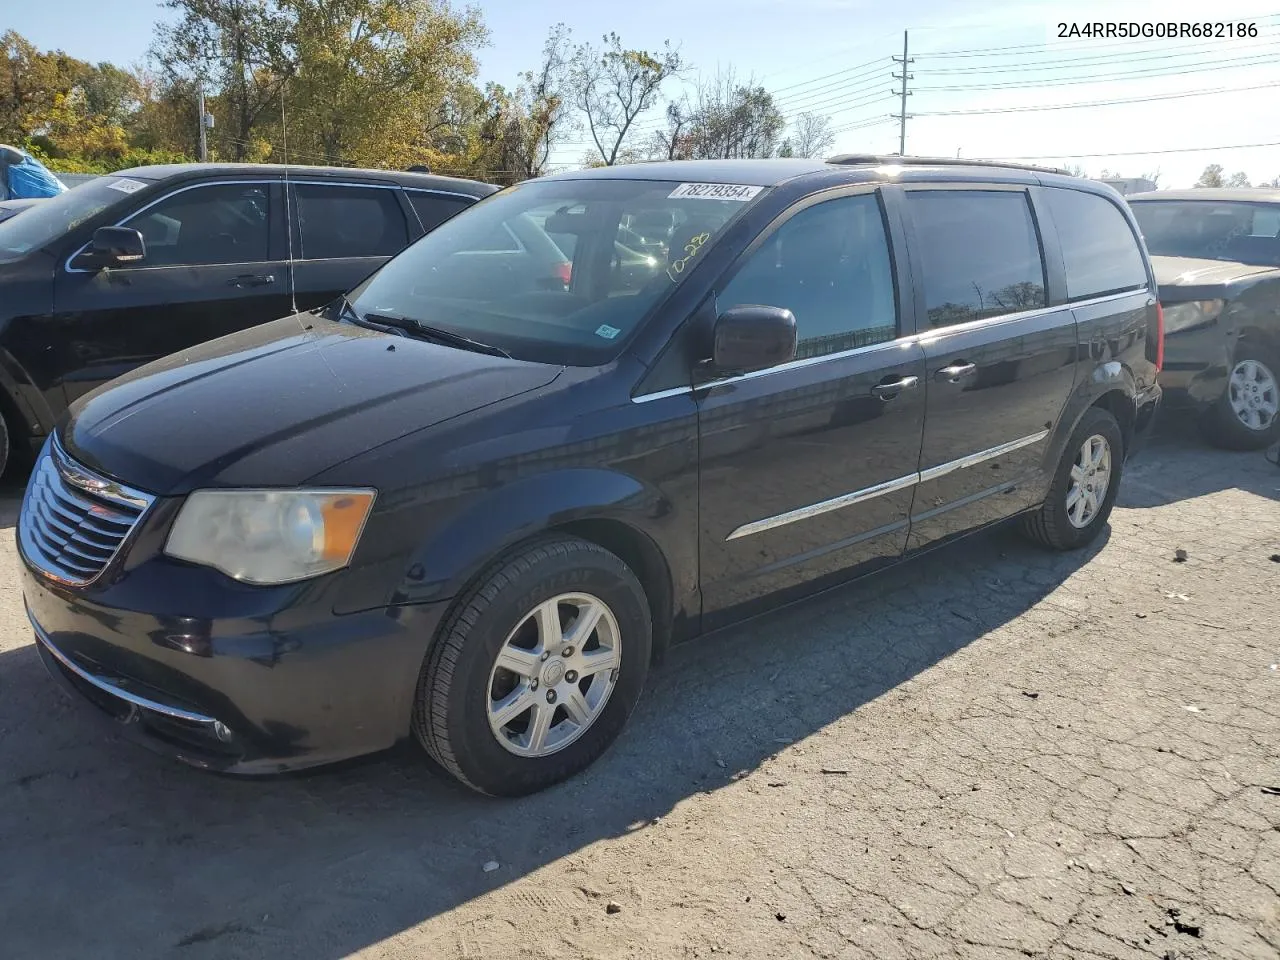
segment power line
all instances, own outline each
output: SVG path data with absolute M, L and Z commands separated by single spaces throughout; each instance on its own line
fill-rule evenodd
M 850 98 L 839 96 L 830 100 L 809 105 L 800 110 L 785 109 L 785 113 L 796 113 L 823 110 L 827 107 L 840 105 L 838 109 L 824 111 L 829 115 L 834 115 L 874 104 L 897 96 L 897 92 L 886 86 L 872 93 L 865 94 L 860 97 Z
M 789 110 L 794 109 L 802 103 L 817 100 L 822 100 L 835 95 L 853 95 L 884 83 L 889 78 L 878 69 L 874 75 L 858 82 L 843 84 L 837 83 L 830 87 L 825 87 L 815 90 L 786 97 L 773 97 L 773 102 L 781 108 Z
M 1229 88 L 1215 88 L 1170 94 L 1107 100 L 1088 101 L 1075 103 L 997 108 L 983 108 L 943 111 L 922 111 L 916 116 L 947 116 L 980 115 L 1046 111 L 1129 104 L 1188 98 L 1226 93 L 1235 93 L 1274 88 L 1280 86 L 1280 82 L 1250 86 Z
M 922 73 L 933 75 L 956 75 L 976 73 L 986 74 L 995 73 L 1053 71 L 1085 69 L 1120 62 L 1142 62 L 1152 60 L 1168 60 L 1189 57 L 1200 57 L 1212 51 L 1206 49 L 1177 52 L 1170 50 L 1147 50 L 1140 54 L 1122 53 L 1092 57 L 1082 57 L 1040 62 L 1035 64 L 1002 65 L 953 68 L 922 69 Z M 1252 43 L 1239 45 L 1232 53 L 1263 48 L 1270 49 L 1276 46 L 1275 38 Z
M 876 119 L 858 122 L 834 128 L 829 132 L 836 134 L 872 128 L 897 122 L 898 118 L 896 116 L 886 115 Z
M 971 84 L 951 86 L 916 87 L 918 91 L 951 93 L 969 91 L 983 91 L 1013 89 L 1025 89 L 1098 83 L 1121 79 L 1141 79 L 1244 68 L 1272 61 L 1273 57 L 1268 53 L 1255 56 L 1170 67 L 1151 67 L 1109 74 L 1099 74 L 1084 78 L 998 82 L 989 84 Z
M 777 93 L 818 82 L 823 80 L 853 72 L 872 65 L 877 64 L 883 65 L 884 61 L 890 58 L 882 56 L 861 64 L 805 81 L 777 88 L 772 92 Z
M 776 102 L 788 102 L 805 99 L 815 95 L 821 96 L 823 92 L 853 86 L 863 85 L 868 82 L 877 82 L 884 77 L 885 71 L 893 68 L 890 61 L 877 66 L 872 70 L 864 72 L 856 76 L 833 82 L 808 90 L 780 97 L 776 95 L 778 91 L 770 91 Z M 878 78 L 872 81 L 867 78 Z M 888 61 L 893 58 L 883 58 Z
M 1280 146 L 1280 141 L 1274 142 L 1224 145 L 1205 147 L 1175 148 L 1168 149 L 1086 154 L 1053 154 L 1049 155 L 988 157 L 980 159 L 1003 161 L 1018 160 L 1084 159 L 1173 154 L 1275 147 Z

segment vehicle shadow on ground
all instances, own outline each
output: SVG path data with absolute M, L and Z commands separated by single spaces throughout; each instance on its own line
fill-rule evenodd
M 106 733 L 86 705 L 69 701 L 51 681 L 30 644 L 0 655 L 0 849 L 7 867 L 0 875 L 0 924 L 10 956 L 163 956 L 180 947 L 184 956 L 343 957 L 602 840 L 640 829 L 698 791 L 715 791 L 791 742 L 801 741 L 901 684 L 1033 606 L 1103 546 L 1066 556 L 1039 551 L 1003 529 L 952 545 L 897 572 L 840 589 L 805 604 L 675 649 L 651 677 L 645 696 L 617 746 L 585 774 L 539 795 L 509 802 L 474 796 L 436 772 L 409 745 L 371 760 L 301 776 L 254 781 L 215 777 L 184 768 Z
M 1280 473 L 1261 451 L 1229 451 L 1212 447 L 1204 438 L 1195 417 L 1176 410 L 1162 412 L 1151 437 L 1126 465 L 1117 503 L 1120 507 L 1139 508 L 1160 507 L 1210 494 L 1228 488 L 1238 489 L 1275 499 L 1280 485 Z
M 432 769 L 411 745 L 368 760 L 306 775 L 251 782 L 193 772 L 105 733 L 88 706 L 67 700 L 49 680 L 31 644 L 0 654 L 0 861 L 0 923 L 8 956 L 61 957 L 296 957 L 320 960 L 348 956 L 598 842 L 641 830 L 696 793 L 716 791 L 790 743 L 812 736 L 1034 607 L 1104 547 L 1106 534 L 1091 549 L 1075 554 L 1043 553 L 1004 527 L 949 546 L 915 563 L 675 650 L 652 675 L 640 706 L 616 747 L 579 778 L 530 798 L 500 802 L 473 795 Z M 1180 469 L 1198 451 L 1175 452 L 1152 461 L 1152 476 L 1179 498 L 1198 495 L 1197 472 Z M 576 890 L 549 889 L 547 903 L 575 903 Z M 1240 472 L 1219 467 L 1215 490 L 1228 485 Z M 11 524 L 17 506 L 5 502 L 0 523 Z

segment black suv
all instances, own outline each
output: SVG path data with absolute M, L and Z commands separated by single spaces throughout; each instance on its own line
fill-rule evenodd
M 41 453 L 18 522 L 26 604 L 49 669 L 149 743 L 194 764 L 248 774 L 313 765 L 386 747 L 412 733 L 456 777 L 488 794 L 522 794 L 587 767 L 619 733 L 640 695 L 652 657 L 668 646 L 1010 517 L 1049 548 L 1081 548 L 1105 527 L 1127 454 L 1157 407 L 1161 337 L 1154 281 L 1130 211 L 1110 188 L 1050 171 L 856 156 L 828 163 L 798 160 L 654 163 L 564 174 L 511 187 L 440 226 L 331 307 L 245 331 L 148 365 L 77 401 Z M 546 285 L 531 230 L 572 264 L 562 283 Z M 624 243 L 642 224 L 649 253 Z
M 1167 359 L 1159 379 L 1171 406 L 1190 410 L 1197 416 L 1210 442 L 1231 449 L 1259 449 L 1280 440 L 1280 190 L 1198 188 L 1139 194 L 1128 197 L 1150 251 L 1164 311 Z
M 323 304 L 355 286 L 391 256 L 444 220 L 498 188 L 478 182 L 406 173 L 289 166 L 191 164 L 137 168 L 94 180 L 59 196 L 34 203 L 21 215 L 0 222 L 0 472 L 12 444 L 41 441 L 72 400 L 128 370 L 173 352 L 269 320 Z

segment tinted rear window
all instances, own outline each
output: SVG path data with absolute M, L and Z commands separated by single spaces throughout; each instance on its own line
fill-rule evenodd
M 424 230 L 429 232 L 442 223 L 471 205 L 474 201 L 462 198 L 409 190 L 408 196 Z
M 1045 192 L 1060 242 L 1066 271 L 1067 297 L 1073 300 L 1147 287 L 1148 282 L 1146 268 L 1138 242 L 1127 220 L 1118 208 L 1104 197 L 1075 190 L 1049 188 Z
M 975 191 L 919 190 L 908 193 L 908 205 L 921 255 L 929 325 L 939 327 L 1045 307 L 1046 299 L 1043 261 L 1027 195 L 1022 191 Z
M 392 256 L 408 244 L 407 223 L 396 192 L 390 189 L 303 184 L 296 185 L 297 217 L 300 228 L 302 258 L 307 260 Z

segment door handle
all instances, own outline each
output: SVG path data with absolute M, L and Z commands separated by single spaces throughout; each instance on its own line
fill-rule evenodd
M 933 375 L 935 380 L 955 383 L 962 379 L 972 375 L 977 372 L 977 364 L 962 362 L 957 362 L 940 369 Z
M 228 281 L 228 286 L 241 287 L 249 287 L 269 285 L 275 282 L 275 275 L 241 275 L 233 278 Z
M 918 386 L 919 380 L 918 376 L 907 376 L 894 381 L 877 384 L 871 388 L 871 394 L 885 401 L 893 399 L 904 390 L 913 389 Z

